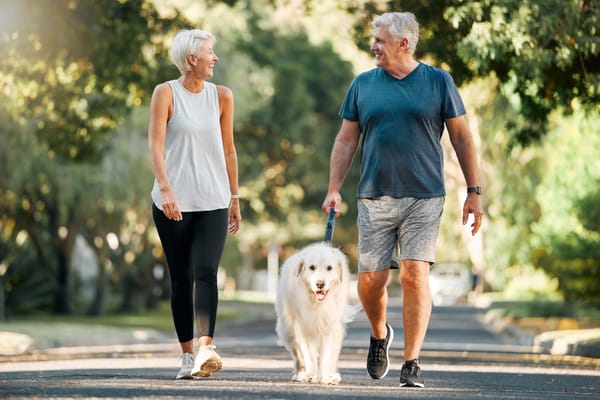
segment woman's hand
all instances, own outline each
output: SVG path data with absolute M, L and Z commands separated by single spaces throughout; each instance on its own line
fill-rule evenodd
M 230 208 L 229 217 L 228 232 L 231 234 L 235 234 L 239 230 L 241 221 L 242 219 L 240 210 L 239 199 L 232 199 Z
M 177 221 L 182 221 L 182 214 L 178 206 L 177 200 L 171 189 L 167 189 L 169 190 L 161 191 L 162 203 L 162 209 L 165 216 L 170 219 Z

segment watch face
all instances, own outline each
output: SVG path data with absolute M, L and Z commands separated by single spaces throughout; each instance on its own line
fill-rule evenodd
M 478 187 L 469 187 L 467 190 L 468 193 L 474 193 L 481 194 L 481 189 L 478 185 Z

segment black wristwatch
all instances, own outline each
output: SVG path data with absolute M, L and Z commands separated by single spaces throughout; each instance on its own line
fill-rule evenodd
M 479 195 L 481 195 L 481 187 L 477 186 L 475 187 L 468 187 L 467 189 L 467 193 L 475 193 Z

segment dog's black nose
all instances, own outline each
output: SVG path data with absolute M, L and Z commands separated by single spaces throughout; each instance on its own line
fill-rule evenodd
M 325 286 L 325 282 L 323 281 L 318 281 L 317 280 L 316 285 L 318 289 L 323 289 Z

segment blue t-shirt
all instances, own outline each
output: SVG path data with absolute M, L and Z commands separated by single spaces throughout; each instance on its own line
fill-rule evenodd
M 362 147 L 360 156 L 361 170 L 357 198 L 378 198 L 383 196 L 427 198 L 445 196 L 443 169 L 443 151 L 440 143 L 446 119 L 466 114 L 465 108 L 452 77 L 446 71 L 420 63 L 415 70 L 402 79 L 397 79 L 381 68 L 376 68 L 358 75 L 351 84 L 338 114 L 343 118 L 352 121 L 358 121 L 362 136 Z

